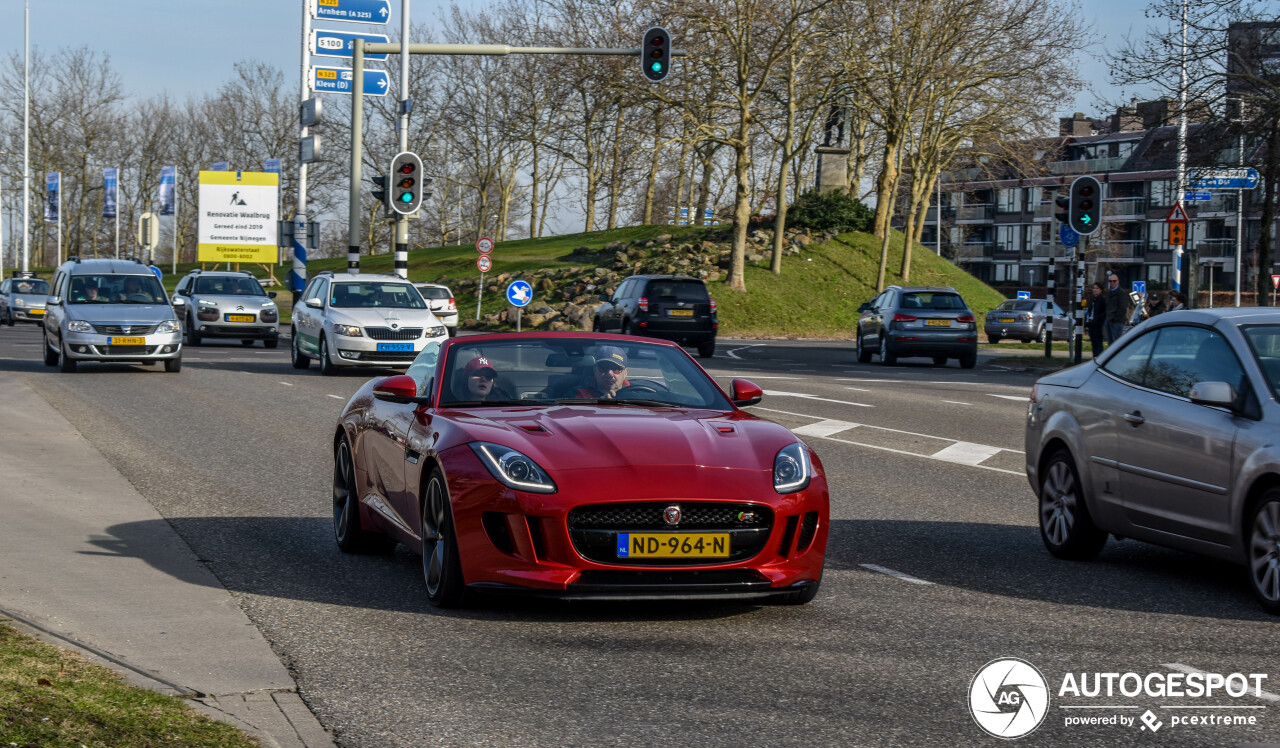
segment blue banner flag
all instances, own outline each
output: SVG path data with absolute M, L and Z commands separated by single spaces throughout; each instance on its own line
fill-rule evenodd
M 56 172 L 51 172 L 46 174 L 46 195 L 44 217 L 47 222 L 57 222 L 59 219 L 60 201 L 60 173 Z
M 264 160 L 264 172 L 280 174 L 281 172 L 281 158 L 269 158 Z
M 118 174 L 119 170 L 116 168 L 107 168 L 103 169 L 104 186 L 103 207 L 102 218 L 115 218 L 117 214 L 118 196 L 119 185 L 118 182 Z
M 163 166 L 161 172 L 159 190 L 159 211 L 161 216 L 173 216 L 175 210 L 176 166 Z

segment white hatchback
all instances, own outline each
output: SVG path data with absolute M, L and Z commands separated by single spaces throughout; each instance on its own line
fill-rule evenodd
M 457 335 L 458 317 L 458 310 L 454 294 L 447 286 L 429 283 L 414 283 L 416 287 L 433 312 L 447 328 L 450 336 Z
M 339 367 L 373 367 L 406 368 L 429 341 L 447 338 L 447 330 L 411 283 L 395 275 L 359 274 L 335 274 L 325 271 L 312 278 L 293 312 L 291 353 L 294 368 L 306 369 L 312 358 L 318 359 L 322 375 L 332 374 Z

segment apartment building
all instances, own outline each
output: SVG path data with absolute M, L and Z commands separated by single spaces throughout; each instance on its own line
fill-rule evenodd
M 1103 185 L 1103 224 L 1087 243 L 1086 261 L 1116 270 L 1125 283 L 1143 279 L 1151 289 L 1168 289 L 1173 258 L 1165 221 L 1176 200 L 1177 132 L 1175 102 L 1135 102 L 1103 120 L 1079 115 L 1061 120 L 1059 137 L 1025 143 L 1028 161 L 1019 168 L 983 164 L 942 174 L 939 187 L 941 208 L 930 206 L 922 238 L 928 248 L 940 244 L 941 252 L 979 278 L 996 286 L 1045 286 L 1051 257 L 1056 260 L 1057 282 L 1062 285 L 1069 277 L 1061 261 L 1072 254 L 1060 243 L 1053 196 L 1079 175 L 1095 175 Z M 1184 203 L 1191 220 L 1186 252 L 1200 265 L 1200 286 L 1207 288 L 1211 281 L 1219 288 L 1234 284 L 1237 190 L 1214 190 L 1210 201 Z M 1216 126 L 1193 122 L 1189 127 L 1189 167 L 1240 164 L 1240 148 Z M 1243 190 L 1243 288 L 1252 288 L 1260 226 L 1262 189 Z M 1245 144 L 1243 161 L 1247 166 L 1255 154 L 1252 145 Z M 1188 119 L 1204 121 L 1196 107 Z

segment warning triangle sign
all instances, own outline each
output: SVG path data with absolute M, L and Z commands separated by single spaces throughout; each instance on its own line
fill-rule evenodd
M 1181 202 L 1177 202 L 1172 208 L 1166 220 L 1168 222 L 1183 221 L 1187 221 L 1188 217 L 1183 208 Z

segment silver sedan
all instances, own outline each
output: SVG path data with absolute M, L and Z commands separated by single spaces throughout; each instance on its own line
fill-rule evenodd
M 1265 610 L 1280 615 L 1280 411 L 1280 312 L 1261 308 L 1168 312 L 1140 325 L 1098 359 L 1040 379 L 1033 389 L 1026 418 L 1026 474 L 1038 497 L 1041 536 L 1054 556 L 1080 560 L 1098 555 L 1110 533 L 1244 564 L 1250 586 Z

